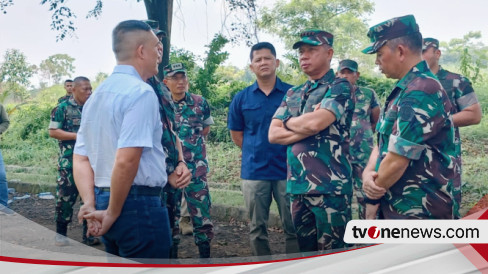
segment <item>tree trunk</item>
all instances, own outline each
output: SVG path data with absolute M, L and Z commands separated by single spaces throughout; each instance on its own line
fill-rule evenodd
M 172 18 L 173 8 L 173 0 L 144 0 L 147 15 L 149 20 L 154 20 L 159 22 L 159 28 L 167 33 L 167 37 L 163 39 L 163 57 L 162 62 L 159 66 L 159 71 L 158 75 L 159 79 L 163 79 L 163 67 L 169 64 L 169 57 L 171 42 L 170 43 L 171 35 Z

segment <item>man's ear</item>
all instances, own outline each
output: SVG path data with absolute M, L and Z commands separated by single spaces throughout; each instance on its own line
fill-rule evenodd
M 280 65 L 280 60 L 278 59 L 276 59 L 276 67 L 278 68 Z
M 136 56 L 141 59 L 144 59 L 144 46 L 145 45 L 141 44 L 137 47 L 136 52 Z
M 401 44 L 396 47 L 396 51 L 395 53 L 399 59 L 399 60 L 403 62 L 406 58 L 406 53 L 408 49 L 403 45 Z
M 328 56 L 330 60 L 332 60 L 333 52 L 334 54 L 334 49 L 331 47 L 329 47 L 327 53 L 328 51 Z

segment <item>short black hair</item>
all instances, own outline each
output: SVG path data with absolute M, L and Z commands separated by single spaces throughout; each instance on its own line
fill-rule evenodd
M 276 57 L 276 51 L 274 47 L 271 43 L 267 42 L 261 42 L 252 46 L 250 53 L 250 59 L 252 63 L 253 55 L 254 51 L 260 50 L 263 49 L 269 49 L 273 56 Z
M 67 84 L 65 83 L 71 83 L 74 81 L 70 79 L 66 79 L 68 80 L 64 80 L 66 81 L 63 83 Z
M 115 52 L 116 57 L 118 56 L 121 50 L 121 44 L 122 44 L 124 39 L 123 39 L 126 33 L 136 31 L 152 31 L 151 27 L 146 23 L 139 20 L 127 20 L 119 23 L 114 29 L 112 33 L 112 47 L 114 54 Z
M 87 82 L 91 81 L 86 77 L 82 76 L 77 76 L 79 77 L 74 78 L 74 81 L 73 82 L 77 83 L 83 81 L 89 81 Z

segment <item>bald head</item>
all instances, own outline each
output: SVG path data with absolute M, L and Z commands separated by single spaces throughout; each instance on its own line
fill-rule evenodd
M 117 61 L 122 62 L 127 61 L 134 57 L 136 50 L 140 45 L 145 43 L 149 37 L 153 35 L 151 27 L 147 24 L 138 20 L 128 20 L 120 23 L 115 27 L 112 33 L 112 47 L 116 57 Z

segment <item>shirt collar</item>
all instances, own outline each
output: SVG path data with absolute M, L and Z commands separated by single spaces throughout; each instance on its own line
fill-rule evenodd
M 326 74 L 319 79 L 317 80 L 307 80 L 306 84 L 309 83 L 307 84 L 311 87 L 310 90 L 315 88 L 319 85 L 317 84 L 323 84 L 332 83 L 335 77 L 335 75 L 333 69 L 330 69 Z
M 448 71 L 442 68 L 442 66 L 439 66 L 439 69 L 436 75 L 439 80 L 441 79 L 445 79 L 447 77 Z
M 189 91 L 185 92 L 185 97 L 182 99 L 178 101 L 175 101 L 175 103 L 185 102 L 187 106 L 188 105 L 193 105 L 194 103 L 194 101 L 190 93 L 188 92 Z
M 426 61 L 421 61 L 415 66 L 401 79 L 397 82 L 396 86 L 402 89 L 402 90 L 406 88 L 412 81 L 414 79 L 420 75 L 420 74 L 429 73 L 431 74 L 430 70 L 427 65 Z
M 117 73 L 128 74 L 136 77 L 143 81 L 141 77 L 137 71 L 133 66 L 129 65 L 116 65 L 114 68 L 113 73 Z
M 77 104 L 77 103 L 74 98 L 74 96 L 70 96 L 68 100 L 68 103 L 74 106 L 78 107 L 81 105 Z
M 284 94 L 288 91 L 288 89 L 284 84 L 279 77 L 276 77 L 276 81 L 272 91 L 273 92 L 276 90 Z M 260 90 L 258 84 L 256 80 L 249 88 L 250 90 L 254 92 Z

